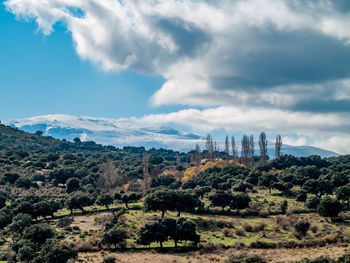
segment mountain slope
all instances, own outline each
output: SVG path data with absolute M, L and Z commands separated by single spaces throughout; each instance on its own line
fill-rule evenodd
M 5 121 L 4 123 L 23 130 L 29 132 L 33 133 L 39 130 L 42 131 L 44 136 L 50 136 L 60 139 L 65 139 L 70 141 L 77 137 L 84 141 L 93 141 L 105 145 L 112 145 L 117 147 L 132 146 L 143 146 L 146 148 L 161 148 L 172 149 L 180 151 L 188 151 L 193 149 L 197 142 L 203 150 L 205 139 L 198 135 L 180 132 L 169 127 L 146 127 L 126 119 L 114 119 L 87 117 L 58 114 L 48 115 L 16 120 Z M 290 154 L 299 157 L 313 155 L 317 155 L 324 157 L 338 156 L 339 154 L 333 152 L 310 146 L 295 146 L 283 145 L 282 150 L 282 154 Z M 268 146 L 268 153 L 271 159 L 274 157 L 274 144 Z M 220 148 L 223 149 L 221 144 L 224 143 L 219 142 Z

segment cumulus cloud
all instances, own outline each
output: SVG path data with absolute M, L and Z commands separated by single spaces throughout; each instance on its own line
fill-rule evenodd
M 255 130 L 269 129 L 281 132 L 312 135 L 313 134 L 338 132 L 342 134 L 349 130 L 348 117 L 350 110 L 350 2 L 345 0 L 334 1 L 328 0 L 305 1 L 301 0 L 184 0 L 25 0 L 6 0 L 5 4 L 8 10 L 20 18 L 35 19 L 39 27 L 45 35 L 50 35 L 56 22 L 63 22 L 71 34 L 78 54 L 81 58 L 91 61 L 108 71 L 128 70 L 145 74 L 164 76 L 165 84 L 150 98 L 154 105 L 182 104 L 194 106 L 217 107 L 201 111 L 193 109 L 162 115 L 154 115 L 143 118 L 148 121 L 163 119 L 179 122 L 205 129 L 223 127 L 227 129 Z M 334 139 L 327 141 L 328 145 L 342 145 Z
M 336 104 L 339 82 L 350 78 L 350 34 L 349 27 L 350 21 L 344 0 L 341 4 L 326 0 L 312 1 L 290 0 L 206 1 L 149 0 L 145 1 L 133 0 L 128 1 L 106 0 L 7 0 L 5 4 L 8 10 L 20 17 L 35 19 L 44 34 L 50 34 L 56 22 L 63 21 L 72 35 L 77 52 L 81 57 L 99 64 L 106 70 L 131 70 L 148 74 L 163 76 L 167 80 L 162 88 L 154 94 L 152 100 L 155 105 L 170 104 L 212 105 L 233 104 L 281 107 L 288 108 L 300 102 L 304 102 L 311 98 L 315 101 L 321 100 L 325 96 L 333 100 L 329 108 Z M 331 91 L 322 89 L 325 84 L 336 87 Z M 77 15 L 74 9 L 80 9 L 82 14 Z M 345 92 L 349 97 L 349 89 Z
M 133 121 L 144 125 L 157 125 L 176 124 L 189 126 L 194 131 L 202 133 L 202 134 L 218 128 L 223 128 L 228 132 L 234 132 L 238 130 L 248 134 L 252 133 L 258 135 L 261 131 L 265 131 L 268 135 L 282 133 L 284 144 L 300 146 L 301 145 L 311 145 L 331 150 L 340 153 L 349 153 L 350 145 L 350 136 L 348 132 L 350 129 L 350 124 L 348 121 L 350 118 L 350 113 L 337 114 L 339 113 L 318 113 L 294 112 L 281 110 L 246 109 L 230 106 L 222 106 L 224 107 L 211 108 L 202 110 L 194 109 L 187 109 L 175 112 L 164 114 L 151 114 L 138 119 L 134 118 Z

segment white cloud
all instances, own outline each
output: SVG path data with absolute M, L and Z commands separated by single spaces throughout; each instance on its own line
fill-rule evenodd
M 63 21 L 71 33 L 78 55 L 100 65 L 106 70 L 131 70 L 165 77 L 166 81 L 162 88 L 151 98 L 155 105 L 172 104 L 208 105 L 236 104 L 254 104 L 250 93 L 254 93 L 257 103 L 264 103 L 278 107 L 290 105 L 300 100 L 300 93 L 291 93 L 290 86 L 301 84 L 313 90 L 314 84 L 343 79 L 350 76 L 350 72 L 323 74 L 322 70 L 330 68 L 333 61 L 327 53 L 336 52 L 327 46 L 336 49 L 337 45 L 346 46 L 350 41 L 349 18 L 329 0 L 311 1 L 274 0 L 266 1 L 261 0 L 235 1 L 220 0 L 216 1 L 136 0 L 125 1 L 111 0 L 6 0 L 5 4 L 8 10 L 20 17 L 35 19 L 44 34 L 50 34 L 56 21 Z M 77 17 L 71 8 L 80 8 L 85 15 Z
M 172 104 L 195 105 L 216 107 L 203 110 L 189 109 L 168 114 L 145 116 L 141 121 L 165 123 L 172 122 L 191 126 L 195 129 L 206 130 L 221 128 L 228 130 L 259 131 L 264 130 L 273 132 L 320 138 L 315 144 L 345 152 L 350 147 L 349 143 L 342 143 L 340 139 L 349 131 L 350 75 L 350 30 L 349 8 L 339 8 L 336 1 L 325 0 L 313 1 L 278 0 L 219 0 L 215 1 L 193 0 L 56 0 L 6 0 L 5 4 L 8 10 L 21 18 L 34 19 L 44 34 L 49 35 L 53 30 L 53 25 L 59 21 L 64 23 L 72 36 L 76 51 L 81 58 L 91 61 L 110 71 L 128 70 L 165 77 L 165 83 L 150 99 L 155 106 Z M 83 15 L 76 15 L 72 8 L 81 9 Z M 297 144 L 303 141 L 299 138 Z
M 204 133 L 217 129 L 218 127 L 223 128 L 228 132 L 232 132 L 241 131 L 248 134 L 252 133 L 258 134 L 262 131 L 272 134 L 295 134 L 292 136 L 283 136 L 283 140 L 285 144 L 300 146 L 303 145 L 312 145 L 345 154 L 350 152 L 350 137 L 347 131 L 350 129 L 348 121 L 350 117 L 350 114 L 322 114 L 300 113 L 277 110 L 251 109 L 243 109 L 236 107 L 226 106 L 224 107 L 212 108 L 203 110 L 193 109 L 188 109 L 166 114 L 151 114 L 138 119 L 134 118 L 133 122 L 150 125 L 157 125 L 176 124 L 189 126 L 194 131 Z

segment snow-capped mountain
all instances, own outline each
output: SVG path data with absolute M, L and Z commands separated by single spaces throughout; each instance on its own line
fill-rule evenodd
M 60 114 L 51 114 L 29 118 L 6 121 L 3 123 L 15 127 L 28 132 L 33 133 L 37 131 L 42 131 L 44 136 L 51 136 L 58 139 L 65 139 L 71 141 L 75 138 L 79 138 L 83 141 L 93 141 L 105 145 L 112 145 L 117 147 L 130 146 L 143 146 L 146 148 L 169 148 L 184 151 L 194 148 L 195 144 L 204 140 L 200 136 L 188 133 L 183 133 L 169 127 L 144 127 L 128 119 L 118 119 L 100 118 L 81 116 L 76 116 Z
M 130 119 L 118 119 L 100 118 L 59 114 L 53 114 L 42 116 L 6 121 L 4 123 L 22 130 L 33 133 L 37 131 L 42 131 L 44 136 L 50 136 L 60 139 L 65 139 L 71 141 L 75 138 L 79 138 L 83 141 L 93 141 L 105 145 L 112 145 L 117 147 L 130 146 L 143 146 L 146 148 L 161 148 L 172 149 L 180 151 L 188 151 L 194 149 L 196 142 L 204 149 L 205 139 L 203 136 L 181 132 L 169 127 L 144 127 L 146 126 Z M 282 154 L 290 154 L 299 157 L 303 156 L 316 155 L 323 157 L 339 156 L 337 153 L 310 146 L 297 146 L 283 145 L 282 150 Z M 271 159 L 274 157 L 274 144 L 268 145 L 268 153 Z M 221 150 L 224 142 L 218 142 Z

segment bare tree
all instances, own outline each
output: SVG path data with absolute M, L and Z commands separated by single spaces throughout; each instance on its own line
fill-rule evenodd
M 249 164 L 250 148 L 250 141 L 248 136 L 247 135 L 243 135 L 242 141 L 241 154 L 241 162 L 246 166 L 250 165 Z
M 210 134 L 208 134 L 206 140 L 205 146 L 207 151 L 207 159 L 209 159 L 209 161 L 214 161 L 215 157 L 216 144 L 214 147 L 214 144 L 213 139 L 212 139 Z
M 199 166 L 201 162 L 201 153 L 200 148 L 198 144 L 196 144 L 195 149 L 195 162 L 197 166 Z
M 254 162 L 254 147 L 255 149 L 254 136 L 252 135 L 250 135 L 249 140 L 249 155 L 250 159 L 249 166 L 253 166 Z
M 143 167 L 143 172 L 144 176 L 148 176 L 149 174 L 149 160 L 147 152 L 144 152 L 143 155 L 143 161 L 142 159 Z
M 260 161 L 265 164 L 267 160 L 267 147 L 268 141 L 267 141 L 265 132 L 261 132 L 259 138 L 260 157 Z
M 231 141 L 232 157 L 233 161 L 237 161 L 237 148 L 234 136 L 231 136 Z
M 121 174 L 119 169 L 114 162 L 110 161 L 106 161 L 108 162 L 102 164 L 101 166 L 101 170 L 102 172 L 98 179 L 97 184 L 99 188 L 104 189 L 105 192 L 108 192 L 114 188 L 114 187 L 124 185 L 122 184 L 126 183 L 126 178 Z
M 228 136 L 226 136 L 225 141 L 225 159 L 228 166 L 229 164 L 229 141 Z
M 179 166 L 181 165 L 181 161 L 180 156 L 177 152 L 176 155 L 176 165 Z
M 275 157 L 276 159 L 280 158 L 281 154 L 282 142 L 281 135 L 277 135 L 276 137 L 275 146 Z

